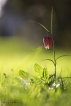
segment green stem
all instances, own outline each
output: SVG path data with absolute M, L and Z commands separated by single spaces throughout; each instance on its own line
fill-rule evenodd
M 54 66 L 55 70 L 54 68 L 55 72 L 55 82 L 56 80 L 56 62 L 55 53 L 55 49 L 54 51 Z
M 56 53 L 55 55 L 55 49 L 53 47 L 53 51 L 54 55 L 53 53 L 54 59 L 54 71 L 55 83 L 56 84 L 56 55 L 55 57 Z M 56 91 L 56 85 L 55 86 L 55 93 Z
M 56 59 L 55 54 L 56 56 L 55 51 L 54 44 L 54 40 L 52 36 L 53 42 L 53 51 L 54 61 L 54 65 L 55 77 L 55 83 L 56 81 Z M 53 22 L 53 8 L 52 6 L 51 17 L 51 34 L 52 34 Z
M 55 77 L 55 83 L 56 81 L 56 57 L 54 45 L 54 40 L 53 42 L 53 53 L 54 61 L 54 65 Z

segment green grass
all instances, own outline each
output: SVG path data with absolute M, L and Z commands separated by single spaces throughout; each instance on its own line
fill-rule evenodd
M 33 45 L 32 47 L 32 43 L 27 43 L 25 40 L 18 38 L 17 39 L 13 37 L 14 38 L 2 39 L 1 37 L 0 42 L 0 106 L 36 106 L 70 106 L 71 104 L 71 99 L 70 101 L 71 95 L 71 80 L 70 78 L 66 78 L 65 80 L 67 85 L 67 89 L 62 90 L 60 86 L 55 93 L 55 90 L 53 89 L 49 89 L 49 87 L 45 85 L 45 81 L 43 81 L 39 78 L 41 76 L 37 76 L 34 67 L 35 63 L 39 64 L 41 70 L 42 70 L 47 67 L 48 76 L 54 73 L 54 68 L 53 64 L 49 61 L 46 61 L 44 60 L 48 58 L 53 59 L 53 55 L 52 51 L 48 50 L 45 50 L 43 46 L 37 46 Z M 71 76 L 71 57 L 63 57 L 57 61 L 57 76 L 59 76 L 61 74 L 62 77 L 66 77 Z M 70 51 L 66 51 L 58 50 L 56 48 L 56 56 L 57 56 L 65 54 L 71 54 L 71 52 Z M 22 71 L 23 73 L 20 73 L 20 69 Z M 46 80 L 46 74 L 45 76 L 45 80 Z M 26 73 L 27 72 L 29 73 Z

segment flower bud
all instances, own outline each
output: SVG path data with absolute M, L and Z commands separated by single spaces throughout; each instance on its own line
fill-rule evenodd
M 47 49 L 51 49 L 53 44 L 53 40 L 51 36 L 47 36 L 43 38 L 44 47 Z

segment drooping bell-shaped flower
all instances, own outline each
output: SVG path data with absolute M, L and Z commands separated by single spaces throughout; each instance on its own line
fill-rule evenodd
M 47 49 L 51 49 L 53 45 L 53 40 L 51 36 L 47 36 L 43 38 L 44 47 Z

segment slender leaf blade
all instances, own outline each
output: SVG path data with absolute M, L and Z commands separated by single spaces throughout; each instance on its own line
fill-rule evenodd
M 62 55 L 56 58 L 57 61 L 58 59 L 66 56 L 71 56 L 71 55 Z
M 43 25 L 42 24 L 35 21 L 31 21 L 30 19 L 30 22 L 33 22 L 38 24 L 42 27 L 48 32 L 50 31 Z

